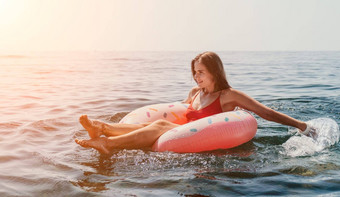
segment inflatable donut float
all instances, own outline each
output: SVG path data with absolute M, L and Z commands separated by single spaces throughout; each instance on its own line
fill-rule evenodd
M 257 130 L 257 124 L 256 120 L 249 112 L 242 110 L 233 111 L 220 113 L 191 122 L 187 122 L 185 115 L 184 115 L 188 106 L 189 105 L 177 102 L 175 103 L 169 103 L 150 105 L 136 109 L 125 116 L 119 123 L 137 124 L 151 122 L 159 119 L 163 119 L 181 125 L 168 131 L 159 137 L 152 147 L 152 151 L 168 151 L 182 153 L 188 153 L 208 151 L 219 149 L 227 149 L 235 147 L 250 141 L 255 135 Z

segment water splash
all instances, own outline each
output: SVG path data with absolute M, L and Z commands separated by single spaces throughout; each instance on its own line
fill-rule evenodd
M 338 142 L 339 142 L 340 133 L 338 124 L 332 119 L 328 118 L 319 118 L 308 121 L 309 124 L 316 129 L 317 136 L 313 140 L 313 138 L 298 134 L 294 135 L 283 144 L 284 150 L 282 153 L 293 157 L 313 155 L 314 154 L 328 148 Z M 289 132 L 298 133 L 298 129 L 294 129 Z

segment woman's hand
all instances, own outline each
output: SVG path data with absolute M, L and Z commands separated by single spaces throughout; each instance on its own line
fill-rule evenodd
M 304 123 L 306 126 L 304 130 L 301 130 L 300 128 L 300 133 L 309 137 L 313 137 L 311 138 L 316 139 L 318 135 L 315 128 L 310 125 L 311 124 L 305 123 Z

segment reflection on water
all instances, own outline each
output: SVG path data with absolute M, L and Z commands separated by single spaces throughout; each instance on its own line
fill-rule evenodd
M 192 154 L 162 153 L 158 153 L 142 150 L 126 150 L 116 151 L 110 156 L 99 155 L 95 156 L 92 161 L 85 161 L 81 162 L 82 166 L 90 167 L 90 171 L 84 169 L 82 178 L 70 182 L 74 185 L 80 187 L 87 191 L 98 192 L 108 190 L 108 185 L 117 184 L 121 187 L 128 187 L 132 184 L 138 188 L 160 189 L 164 187 L 169 187 L 169 184 L 175 186 L 183 181 L 187 182 L 184 177 L 190 176 L 190 179 L 195 179 L 223 180 L 217 177 L 221 175 L 233 178 L 240 176 L 239 178 L 250 178 L 255 171 L 255 167 L 248 164 L 240 164 L 237 160 L 250 161 L 249 156 L 253 155 L 255 146 L 250 142 L 242 146 L 228 150 L 218 150 L 211 152 Z M 159 177 L 164 175 L 166 173 L 168 178 L 164 180 L 155 179 L 144 182 L 143 179 L 148 179 L 151 177 Z M 131 177 L 137 179 L 132 182 Z M 130 177 L 126 179 L 125 177 Z
M 306 167 L 300 166 L 294 166 L 287 169 L 281 169 L 280 172 L 287 174 L 291 174 L 303 176 L 315 176 L 319 174 L 321 174 L 326 171 L 333 170 L 340 170 L 340 165 L 338 165 L 331 163 L 327 163 L 325 164 L 315 164 L 311 166 Z
M 340 157 L 339 136 L 340 108 L 339 85 L 340 52 L 219 52 L 224 63 L 228 78 L 232 86 L 243 91 L 271 108 L 305 121 L 310 120 L 318 128 L 319 136 L 316 140 L 298 135 L 291 128 L 264 120 L 256 116 L 258 123 L 258 132 L 253 140 L 237 148 L 200 153 L 180 154 L 168 152 L 159 153 L 146 150 L 116 150 L 109 156 L 102 156 L 94 150 L 82 148 L 73 142 L 75 138 L 88 138 L 87 134 L 78 122 L 80 114 L 88 114 L 90 118 L 97 119 L 110 123 L 116 123 L 129 112 L 144 105 L 171 102 L 183 100 L 194 84 L 190 71 L 190 61 L 198 52 L 93 52 L 91 53 L 54 53 L 0 54 L 0 123 L 0 196 L 7 196 L 203 196 L 248 195 L 313 195 L 318 194 L 339 195 L 340 182 L 339 175 Z

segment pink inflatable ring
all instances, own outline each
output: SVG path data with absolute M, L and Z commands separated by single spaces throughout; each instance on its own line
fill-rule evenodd
M 235 147 L 250 141 L 255 135 L 257 130 L 257 123 L 254 117 L 249 112 L 241 110 L 235 111 L 225 112 L 187 123 L 184 115 L 188 106 L 189 105 L 177 102 L 178 103 L 170 103 L 150 105 L 136 109 L 125 116 L 120 122 L 121 123 L 137 124 L 141 123 L 152 122 L 159 119 L 163 119 L 182 125 L 168 131 L 159 137 L 152 147 L 152 151 L 169 151 L 181 153 L 188 153 L 208 151 L 219 149 L 227 149 Z

